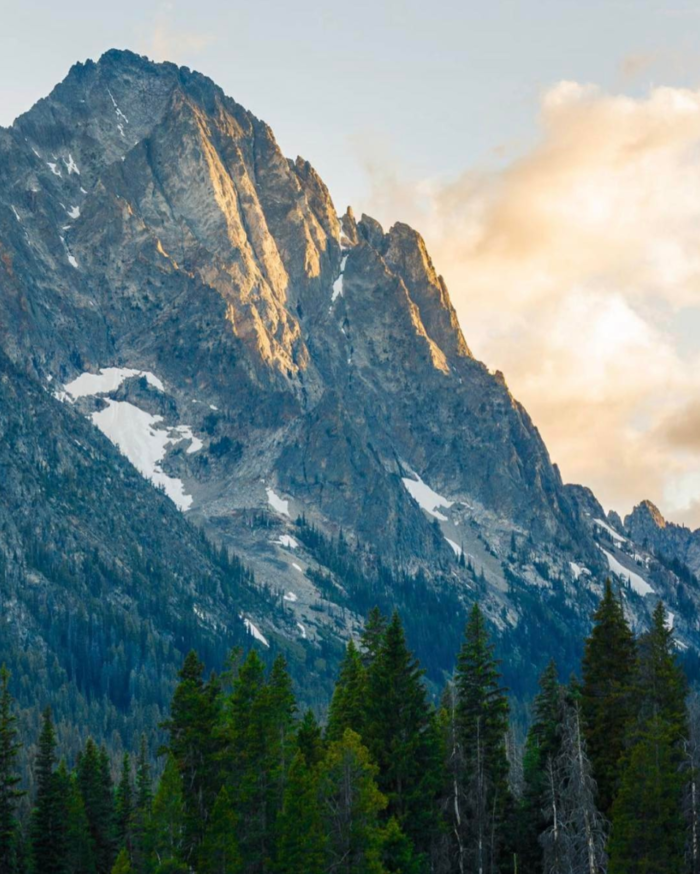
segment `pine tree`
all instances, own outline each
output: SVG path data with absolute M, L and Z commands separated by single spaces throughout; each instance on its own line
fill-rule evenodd
M 673 733 L 660 717 L 652 717 L 646 724 L 636 742 L 626 755 L 619 792 L 613 806 L 609 874 L 676 874 L 683 870 L 685 834 L 682 806 L 682 775 L 679 771 Z
M 182 859 L 185 848 L 185 810 L 181 774 L 175 759 L 169 755 L 153 801 L 147 839 L 149 851 L 149 856 L 156 871 L 177 870 L 181 865 L 184 871 L 189 870 Z
M 180 681 L 173 696 L 170 719 L 163 725 L 169 732 L 168 751 L 177 763 L 182 779 L 185 816 L 183 858 L 185 862 L 196 858 L 199 845 L 207 825 L 207 821 L 220 787 L 217 760 L 220 748 L 217 727 L 220 713 L 219 684 L 214 676 L 207 684 L 203 679 L 204 666 L 195 653 L 190 651 L 179 674 Z
M 109 761 L 106 749 L 99 749 L 90 737 L 77 762 L 77 783 L 82 797 L 92 839 L 95 863 L 98 874 L 109 874 L 114 861 L 115 847 L 113 790 L 111 778 Z
M 382 836 L 379 815 L 386 805 L 386 800 L 379 791 L 376 784 L 377 769 L 357 734 L 347 728 L 342 738 L 330 745 L 319 774 L 319 794 L 322 820 L 327 838 L 326 851 L 326 870 L 343 874 L 382 874 L 381 856 Z
M 308 709 L 298 726 L 296 738 L 297 747 L 299 752 L 303 757 L 307 767 L 312 769 L 316 767 L 323 758 L 325 751 L 321 728 L 316 720 L 312 711 Z
M 37 790 L 34 808 L 31 815 L 30 834 L 32 870 L 38 874 L 63 874 L 66 866 L 67 841 L 66 828 L 67 811 L 65 791 L 65 781 L 60 779 L 55 771 L 56 757 L 56 737 L 50 709 L 44 711 L 35 768 Z
M 18 848 L 19 832 L 16 811 L 17 802 L 24 793 L 18 788 L 21 779 L 16 772 L 17 760 L 21 746 L 17 739 L 18 734 L 13 700 L 9 690 L 10 675 L 4 665 L 0 669 L 0 874 L 15 874 L 18 870 L 17 852 Z
M 325 870 L 325 860 L 326 840 L 323 830 L 318 794 L 318 763 L 310 764 L 300 747 L 291 765 L 285 795 L 283 808 L 278 820 L 277 839 L 277 863 L 275 869 L 278 874 L 322 874 Z
M 122 763 L 122 767 L 120 779 L 117 789 L 115 803 L 115 817 L 117 842 L 120 847 L 126 847 L 130 854 L 132 843 L 131 839 L 132 819 L 134 813 L 133 796 L 133 789 L 131 775 L 131 764 L 129 754 L 124 752 Z
M 396 819 L 391 817 L 382 831 L 381 840 L 381 859 L 383 870 L 389 874 L 420 874 L 427 869 L 425 860 L 416 856 L 413 843 L 404 832 Z
M 540 690 L 533 703 L 533 721 L 527 736 L 523 761 L 523 792 L 517 818 L 518 828 L 517 851 L 519 868 L 532 874 L 540 874 L 543 865 L 540 837 L 547 827 L 545 812 L 550 806 L 547 799 L 550 795 L 555 761 L 559 753 L 561 742 L 561 727 L 563 719 L 561 690 L 559 685 L 556 665 L 552 660 L 542 673 L 539 682 Z
M 650 630 L 641 637 L 638 644 L 639 664 L 637 687 L 637 721 L 643 724 L 646 720 L 656 717 L 663 719 L 672 735 L 672 742 L 679 744 L 688 736 L 688 727 L 686 701 L 687 693 L 687 680 L 677 661 L 673 639 L 673 634 L 664 605 L 659 601 L 654 611 Z
M 67 815 L 67 864 L 66 868 L 67 874 L 96 874 L 95 842 L 92 835 L 83 797 L 78 784 L 78 777 L 70 778 L 63 762 L 58 771 L 61 784 L 68 792 Z
M 232 805 L 225 787 L 222 787 L 214 804 L 206 831 L 199 850 L 199 863 L 197 869 L 198 874 L 237 874 L 242 871 L 242 862 L 236 838 L 236 820 Z
M 136 778 L 132 824 L 132 849 L 131 853 L 133 867 L 140 874 L 145 871 L 147 852 L 147 831 L 152 805 L 152 791 L 151 772 L 145 735 L 141 735 L 139 750 L 136 765 Z
M 408 649 L 398 613 L 394 613 L 368 671 L 367 684 L 366 724 L 363 739 L 379 769 L 377 780 L 379 788 L 388 800 L 386 815 L 388 819 L 393 817 L 413 843 L 417 854 L 426 858 L 439 825 L 435 801 L 442 783 L 439 738 L 423 682 L 423 672 Z
M 352 639 L 347 646 L 345 655 L 340 667 L 338 680 L 335 686 L 329 709 L 326 737 L 327 741 L 338 741 L 348 727 L 362 737 L 365 729 L 365 711 L 368 693 L 367 686 L 367 673 L 361 657 Z
M 365 667 L 369 666 L 379 651 L 387 625 L 386 619 L 378 607 L 374 607 L 369 613 L 367 617 L 361 638 L 362 661 Z
M 456 724 L 465 769 L 464 782 L 467 814 L 461 821 L 462 838 L 467 866 L 477 871 L 497 871 L 506 841 L 505 825 L 512 801 L 508 789 L 508 766 L 506 747 L 509 708 L 489 639 L 484 618 L 479 606 L 475 604 L 468 619 L 464 641 L 458 657 L 456 676 Z
M 586 642 L 582 666 L 583 677 L 581 699 L 587 746 L 593 767 L 593 772 L 598 788 L 600 810 L 609 817 L 620 779 L 620 767 L 626 736 L 635 712 L 634 687 L 637 670 L 636 644 L 624 614 L 622 604 L 613 593 L 609 579 L 605 585 L 604 595 L 594 615 L 594 626 Z
M 613 817 L 611 841 L 611 870 L 619 874 L 639 870 L 662 874 L 680 869 L 685 850 L 686 826 L 683 809 L 683 779 L 682 770 L 688 733 L 688 721 L 685 701 L 687 686 L 685 678 L 676 661 L 672 634 L 663 605 L 660 601 L 654 612 L 651 628 L 639 640 L 639 667 L 637 685 L 637 717 L 628 730 L 628 749 L 622 763 L 621 788 L 613 806 Z

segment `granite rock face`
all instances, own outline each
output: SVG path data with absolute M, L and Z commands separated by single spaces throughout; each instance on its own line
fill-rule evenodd
M 112 50 L 95 63 L 77 64 L 52 93 L 0 134 L 0 345 L 16 369 L 103 431 L 142 473 L 164 489 L 208 536 L 243 556 L 266 591 L 277 593 L 282 613 L 263 607 L 259 622 L 270 635 L 301 637 L 307 649 L 354 633 L 364 605 L 339 563 L 301 537 L 297 519 L 353 552 L 357 565 L 371 575 L 380 563 L 465 606 L 478 595 L 503 640 L 530 640 L 531 602 L 559 628 L 573 614 L 584 626 L 610 564 L 599 537 L 612 537 L 612 550 L 630 573 L 638 561 L 601 526 L 606 516 L 590 491 L 564 484 L 535 426 L 504 381 L 472 356 L 447 292 L 419 233 L 401 222 L 386 231 L 373 218 L 337 210 L 325 185 L 306 160 L 284 158 L 269 127 L 196 72 Z M 631 594 L 631 604 L 643 623 L 651 599 Z M 673 580 L 669 575 L 654 591 L 673 601 Z

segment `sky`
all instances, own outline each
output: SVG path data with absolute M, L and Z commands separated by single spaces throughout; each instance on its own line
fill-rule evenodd
M 315 0 L 200 0 L 196 3 L 122 0 L 117 4 L 64 0 L 60 3 L 0 0 L 0 125 L 6 125 L 62 79 L 73 62 L 97 57 L 110 47 L 126 48 L 201 70 L 272 127 L 285 154 L 308 158 L 326 181 L 339 212 L 349 203 L 386 224 L 406 220 L 424 235 L 437 270 L 444 275 L 470 348 L 492 368 L 502 370 L 513 394 L 529 410 L 565 480 L 590 485 L 605 507 L 624 514 L 645 497 L 655 502 L 669 519 L 700 528 L 700 4 L 686 0 L 617 2 L 613 0 L 479 0 L 319 2 Z

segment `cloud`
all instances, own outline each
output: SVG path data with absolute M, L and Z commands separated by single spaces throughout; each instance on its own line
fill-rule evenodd
M 468 169 L 455 181 L 425 180 L 410 184 L 377 162 L 367 168 L 373 190 L 365 209 L 385 221 L 409 220 L 424 233 L 438 268 L 444 273 L 470 345 L 489 365 L 503 370 L 514 393 L 530 411 L 566 479 L 590 484 L 604 503 L 623 512 L 647 496 L 673 517 L 689 513 L 700 496 L 700 460 L 692 437 L 700 395 L 700 344 L 682 343 L 673 320 L 679 312 L 700 313 L 700 90 L 657 87 L 641 98 L 607 94 L 592 85 L 562 81 L 541 96 L 541 138 L 531 150 L 497 169 Z
M 190 27 L 177 23 L 174 5 L 169 2 L 162 2 L 158 6 L 148 33 L 140 36 L 139 40 L 143 52 L 154 60 L 177 62 L 202 52 L 214 42 L 214 35 L 194 31 Z

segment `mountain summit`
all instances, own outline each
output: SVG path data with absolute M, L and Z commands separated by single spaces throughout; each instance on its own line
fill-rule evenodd
M 96 63 L 76 64 L 62 83 L 0 135 L 0 341 L 7 363 L 34 392 L 41 388 L 66 441 L 89 441 L 104 460 L 94 474 L 106 485 L 116 474 L 107 438 L 153 486 L 154 525 L 162 525 L 164 500 L 180 510 L 169 530 L 179 549 L 149 541 L 123 510 L 130 497 L 122 488 L 82 491 L 82 502 L 97 500 L 144 565 L 177 563 L 184 542 L 191 560 L 203 549 L 208 605 L 197 605 L 197 585 L 190 591 L 188 634 L 216 639 L 216 654 L 230 640 L 235 623 L 264 649 L 281 648 L 320 690 L 329 665 L 373 603 L 401 609 L 412 641 L 434 677 L 451 668 L 443 653 L 455 652 L 467 606 L 479 597 L 490 621 L 524 666 L 525 688 L 552 650 L 567 649 L 573 623 L 585 625 L 607 571 L 619 574 L 640 623 L 658 594 L 674 603 L 676 576 L 636 550 L 625 532 L 616 530 L 588 490 L 564 485 L 536 428 L 505 382 L 471 355 L 450 300 L 419 233 L 401 222 L 386 231 L 370 217 L 338 212 L 326 186 L 306 160 L 284 158 L 269 128 L 201 74 L 120 51 L 109 51 Z M 51 568 L 62 561 L 68 568 L 114 556 L 110 536 L 76 519 L 67 555 L 65 538 L 50 537 L 44 547 L 51 559 L 35 575 L 43 592 L 56 590 Z M 28 571 L 30 547 L 8 521 L 0 542 L 17 600 Z M 246 568 L 224 606 L 217 553 L 240 556 Z M 23 441 L 44 458 L 53 436 L 47 423 L 23 421 Z M 164 635 L 151 598 L 130 590 L 128 607 Z M 111 603 L 127 605 L 124 575 L 104 584 Z M 33 500 L 46 503 L 47 531 L 54 532 L 49 486 L 39 481 Z M 73 447 L 50 476 L 75 480 Z M 35 611 L 33 633 L 52 649 Z M 8 506 L 24 499 L 20 482 L 8 494 Z M 135 559 L 127 553 L 118 557 L 128 579 Z M 11 435 L 9 417 L 0 410 L 0 423 Z M 58 661 L 74 657 L 65 643 Z

